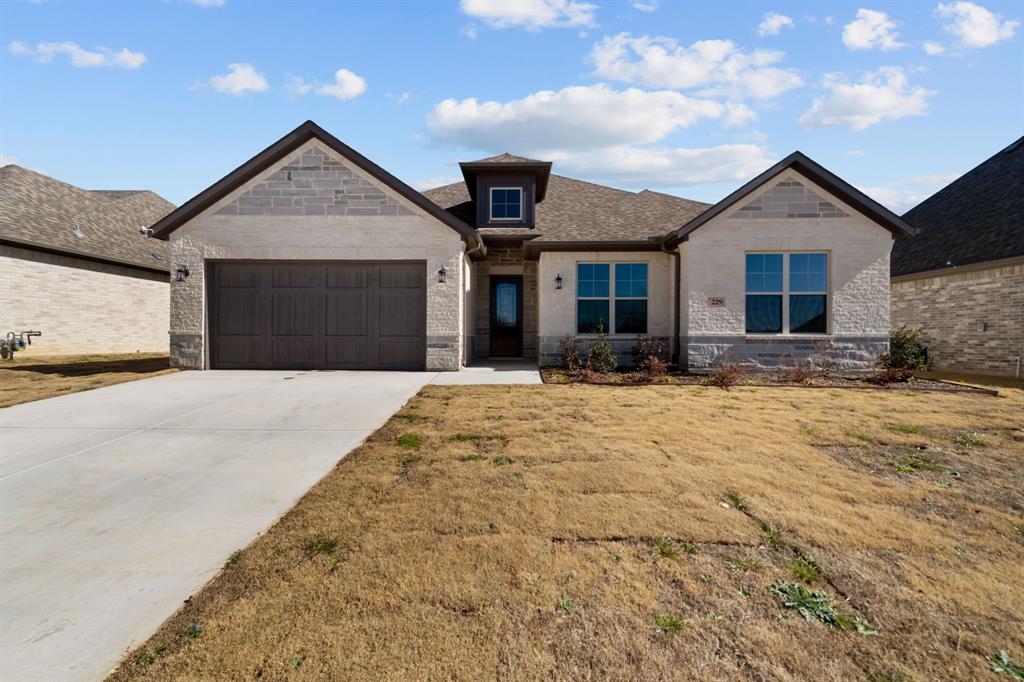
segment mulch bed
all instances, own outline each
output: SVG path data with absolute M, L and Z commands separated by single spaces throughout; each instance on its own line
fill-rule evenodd
M 906 381 L 879 385 L 869 382 L 865 377 L 842 375 L 814 375 L 805 382 L 794 382 L 777 373 L 752 373 L 743 377 L 735 386 L 754 387 L 837 389 L 853 389 L 929 391 L 976 393 L 998 396 L 997 390 L 972 385 L 924 378 L 915 376 Z M 671 385 L 688 386 L 715 386 L 711 376 L 674 371 L 653 379 L 641 372 L 623 370 L 605 373 L 592 373 L 572 372 L 556 367 L 543 367 L 540 371 L 543 382 L 551 384 L 563 384 L 584 383 L 594 385 L 617 386 Z

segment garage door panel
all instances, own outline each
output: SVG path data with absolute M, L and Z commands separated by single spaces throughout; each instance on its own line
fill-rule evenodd
M 424 333 L 423 304 L 419 290 L 395 289 L 386 290 L 382 289 L 379 296 L 379 328 L 381 336 L 419 336 Z
M 288 292 L 276 291 L 272 293 L 271 332 L 273 336 L 315 336 L 322 316 L 322 311 L 319 304 L 321 299 L 320 291 Z
M 269 262 L 215 264 L 211 266 L 210 321 L 213 367 L 377 369 L 424 369 L 426 340 L 426 269 L 424 263 L 300 263 Z
M 367 299 L 369 295 L 367 290 L 355 289 L 351 290 L 327 290 L 326 295 L 326 311 L 325 336 L 364 336 L 368 334 L 369 321 L 368 317 L 369 307 Z

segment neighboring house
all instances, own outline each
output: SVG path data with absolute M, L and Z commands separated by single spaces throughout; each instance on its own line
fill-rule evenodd
M 892 287 L 893 325 L 920 328 L 933 369 L 1022 376 L 1024 359 L 1024 138 L 1020 139 L 906 213 L 902 218 L 919 232 L 915 238 L 898 243 L 894 251 L 892 265 Z
M 309 120 L 154 225 L 153 236 L 171 241 L 171 354 L 174 365 L 195 368 L 308 368 L 456 370 L 477 358 L 527 357 L 549 365 L 560 361 L 560 340 L 574 334 L 585 347 L 602 327 L 624 360 L 639 334 L 662 338 L 684 366 L 702 371 L 728 360 L 772 367 L 826 352 L 839 368 L 866 369 L 887 349 L 889 328 L 889 255 L 894 240 L 911 234 L 902 220 L 800 153 L 794 153 L 713 207 L 650 191 L 628 192 L 551 174 L 551 163 L 504 155 L 461 164 L 464 182 L 419 193 L 338 140 Z
M 0 167 L 0 289 L 4 293 L 0 307 L 0 333 L 40 330 L 43 336 L 33 339 L 32 354 L 55 354 L 165 352 L 168 346 L 169 269 L 166 245 L 145 237 L 139 232 L 175 207 L 155 193 L 144 190 L 86 190 L 15 165 Z

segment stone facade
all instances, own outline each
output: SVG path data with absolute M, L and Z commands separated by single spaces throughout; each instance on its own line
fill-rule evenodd
M 549 252 L 540 253 L 538 276 L 541 290 L 539 356 L 541 365 L 557 365 L 561 363 L 561 342 L 567 336 L 576 336 L 580 347 L 585 350 L 595 337 L 576 333 L 576 264 L 581 263 L 602 262 L 617 263 L 648 263 L 648 335 L 662 339 L 671 354 L 671 342 L 674 337 L 674 277 L 675 259 L 670 254 L 654 251 L 589 252 Z M 632 362 L 632 352 L 637 336 L 632 334 L 623 335 L 609 334 L 608 338 L 621 364 L 628 367 Z M 563 279 L 563 289 L 555 289 L 555 279 L 559 274 Z
M 929 361 L 934 369 L 1011 376 L 1024 371 L 1024 307 L 1024 258 L 893 278 L 892 286 L 892 319 L 894 327 L 904 326 L 921 329 L 923 342 L 928 348 Z
M 170 238 L 172 270 L 183 264 L 191 273 L 183 282 L 171 283 L 171 343 L 172 365 L 189 368 L 207 368 L 205 263 L 211 260 L 279 260 L 426 261 L 427 278 L 427 370 L 458 370 L 464 361 L 463 337 L 466 288 L 465 246 L 459 234 L 313 140 L 175 231 Z M 339 196 L 354 201 L 376 201 L 376 208 L 363 205 L 318 203 L 311 206 L 341 206 L 345 213 L 306 212 L 305 202 L 314 198 L 335 201 Z M 317 191 L 316 198 L 311 194 L 276 197 L 300 201 L 301 206 L 274 206 L 273 197 L 250 194 L 259 187 L 266 191 Z M 295 183 L 342 182 L 341 195 L 336 194 L 338 187 L 304 188 Z M 354 196 L 370 197 L 370 185 L 386 197 L 354 200 Z M 443 266 L 449 274 L 445 283 L 438 282 L 436 273 Z M 300 177 L 296 173 L 329 173 L 331 177 Z M 292 181 L 287 180 L 287 166 L 311 169 L 292 172 Z M 262 204 L 243 206 L 240 200 L 248 196 Z M 292 183 L 290 188 L 269 183 Z M 356 188 L 348 195 L 344 187 Z
M 731 217 L 738 220 L 761 219 L 801 219 L 846 218 L 848 214 L 798 180 L 791 179 L 780 181 L 755 199 L 745 204 Z
M 534 358 L 538 357 L 538 310 L 537 261 L 524 260 L 522 241 L 489 243 L 486 260 L 474 263 L 476 289 L 473 318 L 474 329 L 473 342 L 473 358 L 489 358 L 490 342 L 490 279 L 492 275 L 521 275 L 523 279 L 522 323 L 523 327 L 523 358 Z
M 814 360 L 822 345 L 830 345 L 838 367 L 847 370 L 868 370 L 888 347 L 890 327 L 889 288 L 889 257 L 894 237 L 883 228 L 789 168 L 738 209 L 719 215 L 692 233 L 680 247 L 682 263 L 681 333 L 685 339 L 682 362 L 698 372 L 727 361 L 748 363 L 762 369 L 799 360 Z M 829 254 L 828 333 L 821 335 L 748 335 L 745 331 L 745 253 L 750 252 L 825 252 Z M 800 191 L 799 203 L 812 194 L 819 214 L 794 206 L 766 211 L 744 211 L 753 201 L 766 208 L 778 202 L 774 198 L 793 196 Z
M 0 308 L 0 332 L 38 330 L 44 335 L 34 339 L 28 353 L 32 355 L 58 355 L 92 353 L 166 352 L 168 348 L 168 274 L 26 249 L 0 245 L 0 288 L 5 293 Z

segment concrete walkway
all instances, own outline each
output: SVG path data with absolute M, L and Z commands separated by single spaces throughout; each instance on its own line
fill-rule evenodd
M 243 547 L 269 526 L 341 459 L 437 374 L 432 373 L 211 371 L 178 373 L 0 409 L 0 680 L 99 680 L 116 665 L 126 649 L 143 641 L 187 598 L 214 575 L 231 552 Z

